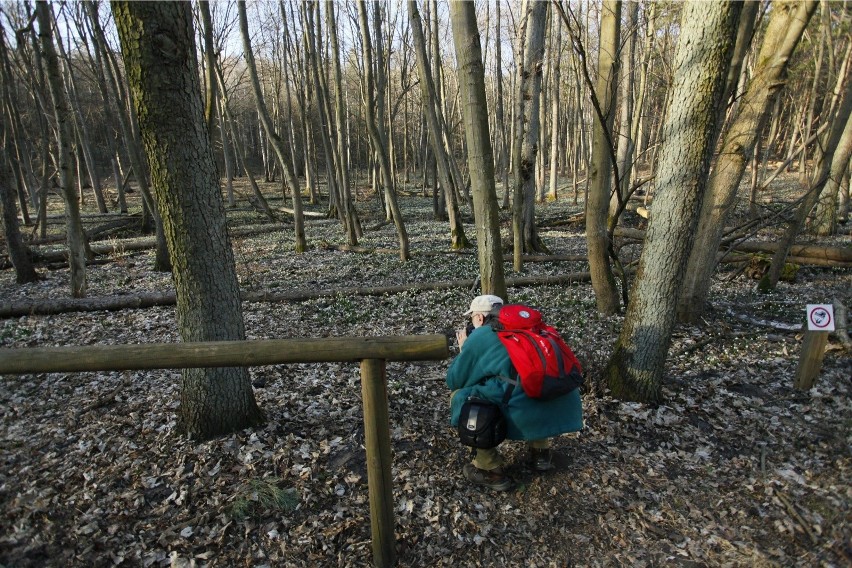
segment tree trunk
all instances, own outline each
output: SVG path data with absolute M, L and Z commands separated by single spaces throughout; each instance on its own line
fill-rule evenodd
M 156 212 L 156 206 L 148 184 L 147 171 L 137 135 L 138 131 L 135 114 L 130 109 L 131 105 L 127 102 L 127 95 L 118 75 L 118 66 L 108 49 L 105 35 L 99 20 L 97 3 L 87 0 L 85 7 L 92 26 L 94 49 L 100 54 L 106 81 L 105 90 L 109 89 L 118 109 L 117 116 L 125 146 L 143 198 L 143 214 L 147 211 L 153 212 L 157 239 L 154 270 L 166 272 L 171 270 L 171 266 L 161 219 Z M 105 104 L 110 105 L 109 92 L 104 92 Z M 143 220 L 143 230 L 145 225 Z
M 710 4 L 698 1 L 684 2 L 681 20 L 681 33 L 675 59 L 671 102 L 663 132 L 664 141 L 658 172 L 653 216 L 650 220 L 631 298 L 622 329 L 605 372 L 612 394 L 619 398 L 646 402 L 659 400 L 661 379 L 673 329 L 676 321 L 677 294 L 687 263 L 691 238 L 697 219 L 698 208 L 712 157 L 717 118 L 736 34 L 736 22 L 742 7 L 741 2 L 721 1 Z
M 524 37 L 523 61 L 518 65 L 515 113 L 515 125 L 513 157 L 513 219 L 514 271 L 519 272 L 523 270 L 522 254 L 547 251 L 539 241 L 534 219 L 536 194 L 535 179 L 535 166 L 538 149 L 540 122 L 539 109 L 543 70 L 544 46 L 548 3 L 527 0 L 525 14 L 527 19 Z
M 496 103 L 496 114 L 495 119 L 500 139 L 500 157 L 499 174 L 503 184 L 503 207 L 508 206 L 509 189 L 510 187 L 508 173 L 509 168 L 508 149 L 508 140 L 504 115 L 503 92 L 503 77 L 501 39 L 501 28 L 502 24 L 501 15 L 501 3 L 499 0 L 495 5 L 496 31 L 495 56 L 496 60 L 495 67 L 497 96 Z
M 33 181 L 34 175 L 30 152 L 25 149 L 29 144 L 25 137 L 20 115 L 9 88 L 13 83 L 13 75 L 9 59 L 4 30 L 0 29 L 0 109 L 5 109 L 6 120 L 10 131 L 6 133 L 6 142 L 9 147 L 8 154 L 12 170 L 12 175 L 18 187 L 18 199 L 22 218 L 25 225 L 31 224 L 28 208 L 28 198 L 33 206 L 37 206 L 37 192 L 34 181 L 29 183 L 30 188 L 27 192 L 27 178 Z M 10 148 L 14 145 L 14 153 Z M 10 178 L 6 183 L 11 183 Z
M 65 203 L 66 230 L 71 280 L 71 296 L 76 297 L 84 297 L 87 291 L 86 268 L 86 242 L 80 214 L 79 198 L 74 183 L 71 125 L 66 92 L 52 33 L 53 18 L 51 5 L 45 2 L 36 2 L 36 11 L 39 27 L 39 35 L 45 63 L 54 115 L 57 122 L 57 161 L 60 187 Z
M 335 113 L 337 137 L 336 141 L 339 158 L 338 168 L 339 184 L 341 191 L 341 203 L 348 244 L 355 246 L 362 234 L 361 226 L 353 200 L 349 172 L 348 146 L 346 142 L 346 113 L 342 75 L 340 60 L 341 55 L 337 35 L 337 25 L 334 10 L 334 3 L 329 0 L 327 4 L 327 10 L 329 21 L 327 27 L 330 36 L 333 61 L 335 92 Z
M 260 120 L 265 133 L 277 157 L 283 173 L 284 180 L 291 189 L 294 214 L 295 252 L 300 253 L 304 252 L 307 248 L 300 188 L 292 166 L 286 154 L 283 143 L 273 124 L 265 103 L 258 76 L 249 34 L 245 2 L 238 2 L 239 22 L 244 54 L 251 84 L 254 93 Z
M 428 65 L 425 42 L 420 18 L 415 0 L 409 0 L 407 4 L 421 88 L 422 103 L 432 145 L 432 149 L 436 160 L 437 174 L 444 191 L 446 207 L 451 233 L 451 248 L 455 250 L 466 248 L 470 246 L 465 234 L 455 193 L 452 189 L 450 168 L 446 151 L 442 141 L 442 131 L 436 109 L 437 101 L 433 79 Z
M 476 226 L 476 234 L 482 293 L 497 295 L 508 301 L 504 273 L 492 147 L 488 127 L 488 114 L 481 49 L 473 2 L 452 2 L 451 7 L 451 17 L 461 93 L 466 139 L 468 150 L 468 163 L 471 179 Z M 411 0 L 409 7 L 416 14 L 415 3 Z
M 8 149 L 0 154 L 0 211 L 2 218 L 3 234 L 5 238 L 10 259 L 15 270 L 17 284 L 35 282 L 39 279 L 35 270 L 29 249 L 22 239 L 18 220 L 15 196 L 12 188 L 11 159 L 8 155 Z M 0 139 L 4 139 L 6 134 L 0 122 Z
M 588 199 L 586 203 L 586 230 L 590 269 L 598 310 L 603 314 L 613 314 L 618 312 L 620 306 L 618 293 L 609 260 L 611 244 L 608 232 L 607 220 L 611 189 L 612 165 L 612 134 L 616 109 L 615 100 L 618 78 L 618 50 L 620 34 L 620 22 L 621 2 L 614 0 L 604 0 L 601 12 L 601 30 L 596 93 L 601 113 L 594 122 L 592 148 L 592 157 L 589 173 Z
M 130 2 L 116 1 L 112 4 L 132 95 L 152 172 L 152 177 L 175 269 L 173 273 L 177 300 L 176 315 L 182 341 L 245 340 L 245 332 L 234 260 L 209 136 L 204 119 L 190 4 L 181 2 Z M 183 369 L 179 429 L 194 439 L 206 439 L 261 424 L 263 416 L 255 401 L 247 369 L 242 368 Z
M 613 216 L 619 213 L 619 204 L 628 198 L 631 178 L 632 159 L 635 143 L 632 137 L 632 126 L 634 110 L 635 60 L 636 44 L 638 33 L 638 2 L 628 2 L 625 23 L 627 36 L 625 49 L 621 53 L 622 76 L 621 81 L 621 99 L 619 107 L 619 122 L 616 161 L 620 179 L 616 180 L 617 185 L 610 201 L 609 215 Z
M 562 49 L 562 24 L 560 20 L 552 17 L 552 26 L 556 28 L 556 35 L 551 57 L 554 58 L 552 70 L 551 118 L 551 133 L 549 167 L 549 186 L 547 194 L 547 199 L 554 202 L 557 198 L 557 179 L 559 171 L 558 163 L 560 146 L 559 142 L 560 120 L 561 67 Z
M 374 96 L 375 80 L 373 74 L 373 61 L 372 46 L 367 18 L 366 7 L 364 0 L 359 0 L 357 5 L 360 23 L 364 62 L 363 67 L 365 75 L 364 85 L 365 103 L 365 119 L 374 152 L 377 156 L 386 201 L 391 212 L 392 219 L 396 228 L 400 246 L 400 259 L 406 262 L 410 258 L 408 237 L 404 225 L 401 213 L 398 206 L 388 160 L 388 155 L 381 136 L 375 112 L 376 101 Z
M 837 232 L 838 216 L 838 195 L 843 177 L 848 170 L 848 162 L 845 166 L 842 162 L 842 154 L 838 154 L 839 149 L 834 149 L 834 155 L 826 184 L 822 191 L 814 212 L 814 218 L 810 223 L 808 229 L 812 234 L 823 236 L 833 235 Z M 850 56 L 852 52 L 852 44 L 847 50 L 841 70 L 841 77 L 849 74 Z M 818 156 L 822 159 L 823 152 L 819 152 Z M 833 89 L 837 92 L 842 92 L 842 90 Z M 826 151 L 830 151 L 833 149 L 828 147 Z M 846 84 L 848 89 L 848 80 Z
M 223 143 L 227 143 L 228 136 L 226 130 L 230 128 L 235 152 L 240 158 L 244 172 L 252 188 L 254 197 L 258 207 L 265 213 L 270 220 L 275 221 L 276 217 L 262 193 L 252 173 L 246 164 L 246 155 L 236 129 L 236 125 L 229 108 L 229 98 L 218 60 L 214 62 L 215 68 L 215 73 L 221 95 L 221 100 L 218 106 L 222 119 L 223 130 L 222 135 Z
M 771 109 L 772 99 L 785 84 L 786 65 L 817 5 L 816 1 L 805 2 L 782 0 L 773 4 L 773 8 L 751 81 L 738 104 L 737 112 L 721 143 L 722 150 L 710 175 L 709 183 L 701 204 L 701 213 L 683 287 L 680 291 L 678 310 L 680 321 L 695 322 L 703 315 L 713 272 L 715 268 L 715 252 L 718 248 L 727 218 L 734 206 L 743 173 Z
M 58 36 L 58 32 L 55 31 L 57 45 L 59 49 L 59 54 L 64 63 L 67 74 L 67 84 L 68 89 L 67 96 L 70 104 L 72 120 L 77 135 L 76 139 L 79 150 L 77 158 L 78 166 L 80 163 L 80 153 L 82 155 L 95 198 L 98 209 L 101 213 L 107 213 L 106 205 L 91 147 L 90 137 L 79 99 L 76 82 L 70 59 L 65 52 L 62 38 Z M 79 196 L 83 196 L 81 187 Z M 78 173 L 78 180 L 81 178 Z

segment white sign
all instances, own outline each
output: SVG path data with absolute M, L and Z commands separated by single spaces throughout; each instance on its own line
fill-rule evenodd
M 806 306 L 808 331 L 835 331 L 835 326 L 833 308 L 833 304 L 809 304 Z

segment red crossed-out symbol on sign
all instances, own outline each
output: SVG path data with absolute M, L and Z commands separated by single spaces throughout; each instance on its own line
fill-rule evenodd
M 819 307 L 811 310 L 809 317 L 812 324 L 817 327 L 822 328 L 828 327 L 831 323 L 832 318 L 830 312 L 822 307 Z

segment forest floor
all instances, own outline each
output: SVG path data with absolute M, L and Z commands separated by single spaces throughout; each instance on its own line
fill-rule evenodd
M 449 361 L 388 364 L 388 376 L 397 552 L 399 566 L 850 566 L 852 558 L 852 361 L 832 335 L 817 385 L 808 392 L 793 390 L 806 304 L 839 301 L 852 307 L 852 269 L 804 267 L 770 294 L 758 293 L 753 281 L 724 265 L 713 280 L 711 308 L 700 325 L 676 327 L 668 359 L 661 405 L 614 401 L 600 386 L 599 377 L 624 317 L 599 315 L 590 283 L 511 288 L 509 299 L 539 306 L 585 363 L 589 388 L 583 394 L 585 430 L 555 439 L 555 470 L 538 476 L 522 466 L 526 451 L 520 442 L 503 444 L 515 488 L 507 493 L 486 492 L 468 484 L 460 473 L 469 456 L 448 424 L 449 393 L 443 380 Z M 179 370 L 0 376 L 0 567 L 121 566 L 370 566 L 372 555 L 358 365 L 342 363 L 257 367 L 250 370 L 267 425 L 203 443 L 194 443 L 174 433 L 181 381 Z M 234 240 L 237 268 L 244 290 L 312 290 L 476 278 L 477 264 L 474 254 L 449 254 L 447 224 L 432 221 L 431 199 L 412 195 L 401 199 L 413 255 L 405 264 L 394 254 L 341 252 L 322 245 L 345 242 L 338 221 L 308 219 L 309 252 L 294 255 L 292 227 L 286 221 L 276 230 Z M 467 288 L 368 296 L 338 295 L 298 302 L 243 304 L 249 339 L 454 333 L 474 293 Z M 0 320 L 0 348 L 179 341 L 173 307 L 108 312 L 81 312 Z M 90 297 L 171 290 L 170 275 L 151 272 L 153 251 L 116 252 L 107 263 L 88 268 Z M 568 197 L 538 207 L 542 238 L 554 254 L 584 254 L 585 240 L 582 224 L 553 225 L 583 210 Z M 35 284 L 16 286 L 12 270 L 0 271 L 0 296 L 3 301 L 68 297 L 68 268 L 54 268 Z M 395 233 L 373 196 L 357 203 L 365 225 L 364 247 L 395 248 Z M 585 262 L 527 262 L 524 275 L 560 274 L 588 270 Z M 229 212 L 233 227 L 264 221 L 248 208 Z M 844 236 L 803 242 L 850 247 L 848 227 Z M 769 227 L 752 238 L 771 241 L 777 230 Z M 625 259 L 638 258 L 639 246 L 622 248 Z M 506 231 L 510 213 L 501 212 Z

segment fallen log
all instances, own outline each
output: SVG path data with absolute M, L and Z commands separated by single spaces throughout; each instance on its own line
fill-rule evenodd
M 167 291 L 88 298 L 69 298 L 4 302 L 0 303 L 0 318 L 7 318 L 31 315 L 51 315 L 73 312 L 112 311 L 124 309 L 140 309 L 161 306 L 170 306 L 176 303 L 175 291 Z M 435 282 L 415 283 L 391 286 L 379 286 L 344 288 L 333 288 L 314 290 L 295 290 L 291 292 L 272 291 L 262 292 L 242 292 L 241 299 L 245 302 L 297 302 L 340 295 L 363 296 L 374 296 L 414 291 L 426 291 L 459 288 L 470 288 L 476 283 L 475 279 Z M 565 284 L 591 281 L 590 272 L 579 272 L 557 275 L 510 278 L 506 280 L 507 287 Z
M 835 268 L 852 268 L 852 262 L 847 262 L 815 257 L 804 257 L 788 255 L 785 262 L 791 264 Z M 731 251 L 736 254 L 729 253 L 720 255 L 719 262 L 731 264 L 751 262 L 754 257 L 743 253 L 738 255 L 739 251 Z
M 89 247 L 95 255 L 107 255 L 125 252 L 151 249 L 156 246 L 156 237 L 151 236 L 124 240 L 118 240 L 105 244 L 93 244 Z M 230 237 L 240 238 L 270 232 L 288 229 L 288 225 L 277 223 L 269 224 L 255 225 L 229 230 Z M 67 252 L 63 250 L 53 250 L 41 251 L 36 247 L 31 247 L 36 262 L 55 262 L 67 260 Z
M 794 257 L 820 259 L 830 261 L 838 261 L 846 263 L 852 262 L 852 247 L 821 247 L 810 245 L 793 245 L 788 253 L 789 257 Z M 742 242 L 734 246 L 734 250 L 741 252 L 758 252 L 775 253 L 778 248 L 778 243 L 748 242 Z M 790 263 L 795 261 L 788 260 Z
M 804 245 L 793 245 L 788 253 L 790 257 L 795 257 L 801 260 L 806 259 L 833 261 L 838 261 L 844 263 L 852 262 L 852 247 L 823 247 L 802 244 Z M 774 253 L 778 247 L 778 243 L 748 241 L 739 243 L 729 249 L 738 252 L 757 252 Z M 616 227 L 614 234 L 619 237 L 637 240 L 644 240 L 645 230 L 620 227 Z M 826 264 L 823 266 L 839 266 L 835 264 Z M 803 262 L 807 264 L 813 264 L 816 262 Z
M 327 250 L 335 250 L 345 252 L 350 252 L 364 254 L 398 254 L 400 250 L 393 248 L 375 248 L 347 245 L 337 245 L 325 242 L 322 242 L 318 247 Z M 579 255 L 524 255 L 522 258 L 524 262 L 551 262 L 574 261 L 588 261 L 588 256 L 584 254 Z M 477 253 L 471 250 L 443 250 L 441 251 L 417 251 L 411 254 L 414 257 L 421 256 L 460 255 L 472 256 Z M 504 256 L 504 262 L 512 262 L 511 251 Z

